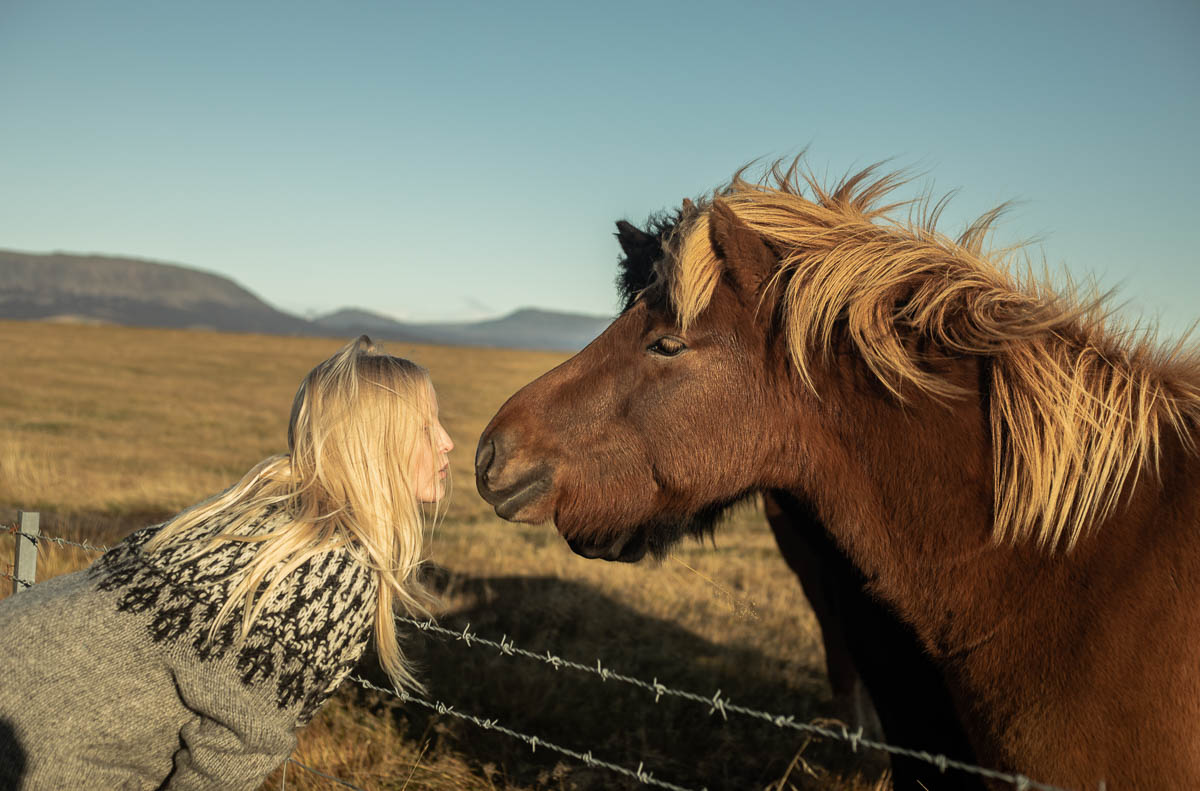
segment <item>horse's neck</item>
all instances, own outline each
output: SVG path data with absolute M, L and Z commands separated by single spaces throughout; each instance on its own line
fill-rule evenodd
M 819 401 L 797 396 L 796 429 L 783 456 L 795 464 L 794 489 L 809 498 L 821 521 L 878 595 L 913 629 L 942 672 L 979 762 L 1070 787 L 1094 786 L 1101 777 L 1128 787 L 1200 787 L 1200 698 L 1200 576 L 1200 458 L 1175 431 L 1164 433 L 1159 460 L 1161 479 L 1147 469 L 1105 522 L 1094 525 L 1070 552 L 1047 550 L 1026 539 L 1014 545 L 993 543 L 993 468 L 988 403 L 981 394 L 942 406 L 914 395 L 901 407 L 844 357 L 823 378 Z M 956 383 L 979 394 L 987 384 L 982 368 L 968 360 L 955 364 Z
M 1200 454 L 1172 431 L 1163 437 L 1158 473 L 1145 468 L 1122 496 L 1118 507 L 1103 523 L 1095 525 L 1071 552 L 1040 547 L 1031 538 L 997 545 L 994 540 L 993 468 L 990 429 L 984 400 L 967 398 L 949 405 L 915 399 L 903 406 L 859 387 L 838 394 L 837 413 L 828 430 L 839 435 L 826 456 L 807 467 L 810 479 L 802 484 L 831 533 L 880 594 L 910 623 L 935 655 L 955 655 L 975 648 L 1005 630 L 1039 618 L 1032 606 L 1059 600 L 1064 606 L 1090 595 L 1082 589 L 1104 580 L 1116 589 L 1131 569 L 1163 568 L 1196 558 L 1194 586 L 1200 591 Z
M 834 439 L 804 465 L 806 477 L 797 487 L 809 495 L 822 521 L 878 594 L 911 626 L 943 670 L 962 711 L 970 711 L 970 731 L 981 761 L 1048 777 L 1090 777 L 1055 750 L 1062 744 L 1042 739 L 1041 728 L 1052 727 L 1082 741 L 1072 756 L 1118 755 L 1128 747 L 1095 723 L 1108 721 L 1103 699 L 1092 706 L 1089 689 L 1112 689 L 1120 678 L 1122 700 L 1158 701 L 1130 713 L 1131 729 L 1151 729 L 1164 712 L 1181 722 L 1199 716 L 1200 644 L 1183 637 L 1200 631 L 1200 456 L 1174 435 L 1162 443 L 1161 479 L 1146 471 L 1115 512 L 1068 552 L 1052 552 L 1026 540 L 1014 545 L 993 543 L 991 437 L 982 398 L 946 407 L 915 402 L 902 409 L 858 386 L 828 397 L 827 436 Z
M 901 613 L 936 655 L 967 650 L 1003 626 L 1009 607 L 1019 607 L 1023 591 L 1013 580 L 1022 562 L 1038 560 L 1031 554 L 992 542 L 992 467 L 988 421 L 981 399 L 965 399 L 946 405 L 917 397 L 902 406 L 861 381 L 842 380 L 837 392 L 821 398 L 832 405 L 823 433 L 833 439 L 820 459 L 813 459 L 801 488 L 810 493 L 824 523 L 871 582 L 873 589 Z M 960 374 L 964 385 L 972 384 L 979 371 L 969 364 Z

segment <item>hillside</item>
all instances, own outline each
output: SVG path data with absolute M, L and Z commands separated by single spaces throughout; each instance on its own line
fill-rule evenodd
M 342 336 L 366 333 L 383 339 L 437 344 L 576 351 L 588 343 L 608 325 L 610 318 L 525 308 L 498 319 L 475 322 L 407 323 L 355 308 L 342 309 L 312 321 L 281 311 L 229 278 L 185 266 L 124 257 L 62 253 L 45 254 L 0 250 L 0 319 L 45 320 L 288 335 Z
M 188 267 L 129 258 L 61 253 L 39 254 L 0 250 L 0 317 L 12 319 L 63 319 L 107 322 L 126 325 L 174 328 L 199 328 L 277 334 L 307 334 L 312 330 L 309 322 L 276 309 L 228 278 Z

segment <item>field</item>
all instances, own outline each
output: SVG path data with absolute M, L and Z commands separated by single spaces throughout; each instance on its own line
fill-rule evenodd
M 453 493 L 444 519 L 429 540 L 430 582 L 442 600 L 437 612 L 440 625 L 554 655 L 682 689 L 805 720 L 825 718 L 830 712 L 817 624 L 756 507 L 733 514 L 711 544 L 682 543 L 664 563 L 614 564 L 577 558 L 549 526 L 519 526 L 501 521 L 474 491 L 472 461 L 477 437 L 509 394 L 565 358 L 562 354 L 391 344 L 388 349 L 426 365 L 437 387 L 444 424 L 457 444 L 451 459 Z M 11 526 L 18 509 L 41 511 L 43 533 L 105 545 L 227 486 L 259 459 L 285 449 L 287 416 L 294 389 L 306 371 L 346 341 L 0 321 L 0 522 Z M 739 789 L 886 788 L 883 762 L 835 743 L 812 742 L 797 732 L 732 714 L 727 721 L 707 706 L 655 695 L 611 680 L 415 631 L 404 642 L 434 701 L 600 759 L 688 788 Z M 301 735 L 295 760 L 365 789 L 644 789 L 642 783 L 526 743 L 347 683 Z M 95 555 L 42 543 L 38 579 L 82 567 Z M 289 790 L 338 787 L 292 765 L 285 780 Z M 0 571 L 10 572 L 12 536 L 0 536 Z M 359 672 L 381 683 L 382 677 L 368 656 Z M 280 788 L 279 771 L 263 787 Z

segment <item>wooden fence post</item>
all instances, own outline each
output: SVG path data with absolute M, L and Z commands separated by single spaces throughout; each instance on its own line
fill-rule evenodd
M 37 555 L 37 537 L 40 532 L 40 512 L 18 511 L 18 524 L 19 534 L 14 536 L 15 554 L 13 564 L 13 593 L 16 594 L 36 581 Z

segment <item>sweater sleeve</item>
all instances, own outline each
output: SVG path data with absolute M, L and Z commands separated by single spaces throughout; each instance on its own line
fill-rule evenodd
M 171 662 L 179 699 L 194 716 L 179 731 L 179 747 L 167 789 L 253 789 L 290 755 L 296 744 L 295 729 L 304 726 L 350 672 L 364 650 L 371 631 L 375 578 L 344 552 L 332 552 L 315 558 L 301 566 L 264 608 L 244 640 L 234 639 L 240 620 L 237 612 L 218 628 L 212 641 L 203 632 L 173 645 Z M 209 623 L 216 612 L 213 604 L 198 622 Z
M 174 768 L 163 788 L 173 791 L 196 791 L 216 789 L 253 789 L 258 787 L 270 772 L 288 758 L 296 745 L 294 711 L 280 710 L 273 700 L 267 699 L 253 688 L 245 686 L 234 674 L 214 672 L 212 668 L 198 664 L 192 668 L 176 673 L 176 683 L 181 702 L 196 715 L 179 730 L 180 746 L 174 757 Z
M 214 628 L 213 623 L 245 558 L 257 545 L 228 542 L 180 557 L 171 556 L 170 549 L 146 556 L 131 542 L 119 551 L 110 551 L 88 571 L 98 592 L 109 594 L 117 610 L 137 619 L 134 639 L 146 654 L 160 659 L 165 681 L 174 687 L 174 700 L 161 702 L 173 723 L 163 742 L 170 745 L 170 772 L 163 789 L 253 789 L 290 755 L 296 744 L 295 731 L 306 724 L 352 669 L 369 641 L 377 594 L 376 575 L 344 549 L 325 551 L 306 560 L 272 591 L 247 634 L 241 635 L 241 604 Z M 193 542 L 178 551 L 191 551 L 197 544 Z

